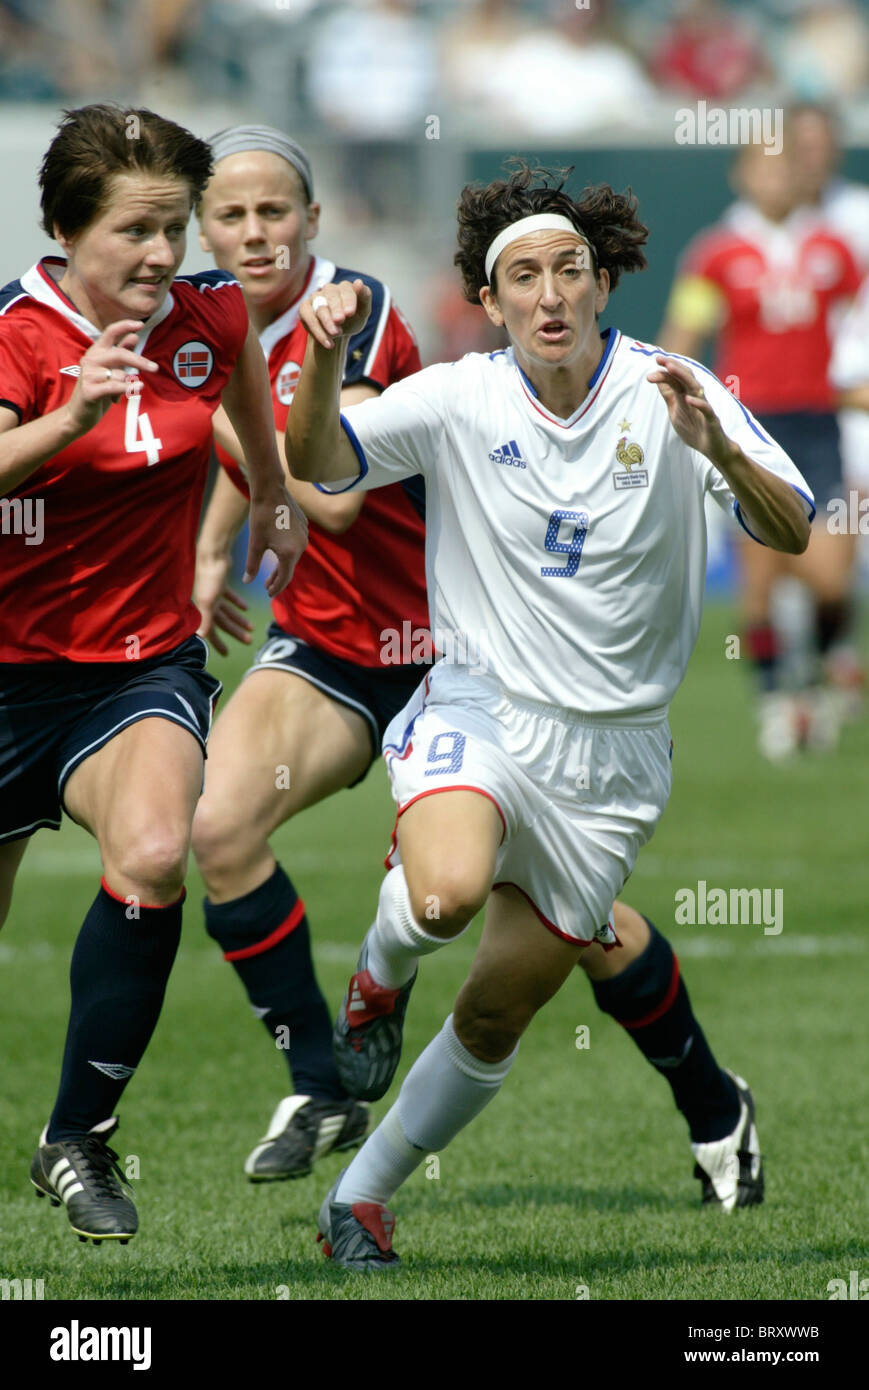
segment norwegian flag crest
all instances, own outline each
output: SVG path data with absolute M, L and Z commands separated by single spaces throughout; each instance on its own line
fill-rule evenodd
M 175 353 L 173 359 L 173 371 L 177 379 L 188 388 L 196 388 L 205 384 L 211 373 L 214 361 L 212 350 L 206 343 L 196 340 L 190 340 L 182 345 Z

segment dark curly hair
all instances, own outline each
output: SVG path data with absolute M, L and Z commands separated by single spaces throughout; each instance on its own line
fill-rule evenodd
M 210 146 L 184 128 L 146 108 L 127 108 L 111 103 L 98 103 L 64 112 L 59 129 L 43 159 L 39 174 L 43 229 L 53 238 L 56 229 L 69 238 L 89 226 L 106 208 L 114 175 L 138 172 L 187 181 L 193 202 L 197 201 L 209 179 L 213 168 Z
M 479 304 L 479 290 L 489 283 L 485 270 L 485 254 L 500 230 L 525 217 L 545 212 L 565 215 L 591 244 L 594 276 L 603 268 L 609 272 L 611 289 L 616 288 L 622 271 L 633 272 L 648 265 L 641 248 L 648 239 L 648 229 L 637 218 L 637 201 L 629 188 L 621 195 L 605 184 L 586 187 L 576 200 L 563 189 L 574 168 L 548 169 L 531 165 L 517 156 L 507 161 L 504 168 L 516 167 L 507 179 L 485 185 L 466 185 L 458 202 L 458 250 L 453 260 L 462 274 L 464 298 L 470 303 Z M 491 286 L 496 291 L 494 269 Z

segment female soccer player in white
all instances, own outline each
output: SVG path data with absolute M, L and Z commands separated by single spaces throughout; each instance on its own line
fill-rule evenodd
M 705 575 L 704 497 L 708 490 L 762 543 L 796 554 L 806 548 L 813 505 L 799 471 L 710 372 L 596 324 L 621 270 L 639 268 L 644 234 L 631 200 L 602 185 L 575 201 L 524 170 L 507 182 L 465 191 L 460 202 L 458 264 L 493 322 L 507 327 L 510 349 L 429 368 L 338 417 L 344 341 L 366 320 L 368 296 L 362 282 L 325 286 L 300 311 L 311 336 L 286 435 L 290 470 L 331 490 L 379 486 L 419 472 L 426 480 L 428 585 L 433 629 L 455 632 L 469 661 L 438 664 L 384 739 L 398 812 L 397 849 L 339 1026 L 338 1057 L 376 1075 L 379 1051 L 394 1052 L 395 1038 L 364 1024 L 391 1016 L 397 1032 L 419 958 L 457 936 L 486 902 L 486 922 L 473 968 L 442 1030 L 413 1066 L 392 1109 L 324 1201 L 319 1224 L 334 1258 L 354 1269 L 394 1267 L 388 1198 L 428 1152 L 444 1147 L 492 1098 L 510 1069 L 521 1033 L 593 943 L 614 944 L 610 909 L 666 805 L 670 787 L 668 708 L 697 637 Z
M 279 560 L 266 586 L 273 596 L 285 586 L 305 542 L 306 520 L 283 486 L 262 354 L 237 283 L 222 271 L 179 277 L 190 213 L 211 172 L 211 152 L 205 143 L 151 111 L 96 105 L 67 112 L 40 168 L 43 225 L 65 254 L 46 258 L 0 292 L 0 491 L 12 516 L 29 508 L 45 521 L 40 545 L 4 532 L 0 554 L 0 923 L 8 910 L 15 874 L 36 829 L 59 829 L 63 810 L 97 839 L 104 871 L 100 888 L 79 932 L 71 963 L 71 1010 L 58 1097 L 30 1168 L 36 1192 L 63 1204 L 80 1238 L 128 1240 L 138 1228 L 135 1208 L 107 1142 L 117 1125 L 113 1111 L 155 1028 L 179 939 L 192 818 L 202 787 L 206 740 L 220 683 L 204 669 L 208 650 L 196 631 L 200 617 L 191 600 L 196 532 L 210 453 L 211 418 L 221 399 L 250 460 L 251 489 L 250 577 L 269 547 Z

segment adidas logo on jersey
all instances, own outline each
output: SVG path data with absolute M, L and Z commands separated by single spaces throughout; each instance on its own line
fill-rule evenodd
M 516 441 L 512 439 L 508 444 L 494 449 L 489 455 L 489 459 L 494 462 L 520 468 L 527 468 L 526 462 L 522 459 L 520 451 Z

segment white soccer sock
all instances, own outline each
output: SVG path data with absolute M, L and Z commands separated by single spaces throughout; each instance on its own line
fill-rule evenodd
M 441 938 L 429 934 L 414 920 L 403 866 L 399 865 L 388 872 L 381 886 L 376 920 L 368 936 L 368 970 L 377 984 L 390 989 L 399 989 L 412 978 L 420 956 L 435 952 L 457 937 Z
M 457 1039 L 450 1014 L 441 1031 L 418 1058 L 401 1087 L 397 1101 L 348 1166 L 333 1200 L 345 1203 L 364 1201 L 386 1204 L 396 1190 L 429 1153 L 444 1148 L 495 1096 L 518 1054 L 518 1045 L 504 1061 L 488 1064 L 474 1057 Z

